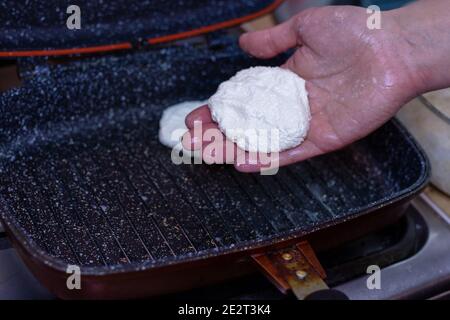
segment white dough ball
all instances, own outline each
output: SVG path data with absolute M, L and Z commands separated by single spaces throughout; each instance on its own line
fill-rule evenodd
M 174 148 L 177 150 L 182 150 L 181 138 L 188 130 L 185 124 L 185 119 L 188 114 L 195 109 L 207 103 L 206 101 L 187 101 L 169 107 L 164 110 L 162 116 L 160 120 L 159 139 L 162 144 L 170 148 Z M 189 153 L 189 151 L 185 150 L 183 151 Z
M 208 103 L 213 119 L 225 135 L 242 149 L 253 152 L 261 152 L 266 153 L 283 151 L 300 145 L 304 140 L 309 129 L 309 123 L 311 118 L 307 92 L 305 86 L 305 80 L 289 70 L 277 67 L 253 67 L 239 72 L 229 80 L 222 83 L 215 94 L 209 99 Z

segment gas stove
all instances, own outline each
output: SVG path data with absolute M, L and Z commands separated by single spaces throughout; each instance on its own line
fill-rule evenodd
M 413 201 L 403 218 L 394 224 L 338 247 L 319 254 L 319 258 L 328 274 L 327 282 L 330 287 L 345 293 L 351 299 L 414 299 L 445 298 L 450 296 L 450 253 L 447 248 L 450 241 L 450 218 L 423 193 Z M 33 276 L 10 245 L 5 233 L 0 225 L 0 299 L 54 299 L 53 295 L 44 288 Z M 261 299 L 295 299 L 290 295 L 283 295 L 267 280 L 262 276 L 256 274 L 218 285 L 197 289 L 182 293 L 165 296 L 169 299 L 229 299 L 238 300 Z M 367 289 L 367 281 L 370 275 L 365 272 L 368 265 L 378 265 L 381 269 L 380 289 Z

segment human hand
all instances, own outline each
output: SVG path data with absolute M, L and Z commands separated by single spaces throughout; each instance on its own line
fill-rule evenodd
M 309 96 L 312 117 L 307 138 L 300 146 L 279 153 L 279 166 L 287 165 L 341 148 L 367 135 L 379 127 L 393 116 L 400 107 L 419 92 L 422 80 L 420 74 L 416 74 L 405 58 L 411 45 L 403 35 L 393 15 L 388 12 L 383 13 L 383 26 L 381 30 L 369 30 L 366 23 L 368 16 L 365 9 L 350 6 L 313 8 L 302 12 L 288 21 L 271 29 L 244 34 L 240 39 L 240 44 L 243 50 L 258 58 L 270 58 L 290 48 L 297 47 L 296 51 L 282 67 L 287 68 L 304 78 Z M 237 148 L 222 135 L 221 140 L 203 141 L 203 132 L 209 129 L 218 130 L 206 105 L 188 115 L 186 123 L 190 131 L 183 137 L 183 143 L 186 148 L 198 149 L 202 146 L 213 144 L 220 148 Z M 209 163 L 233 162 L 239 171 L 249 172 L 258 171 L 262 168 L 261 163 L 237 163 L 235 159 L 227 159 L 204 153 L 203 158 Z M 202 122 L 202 136 L 194 135 L 194 124 L 197 120 Z

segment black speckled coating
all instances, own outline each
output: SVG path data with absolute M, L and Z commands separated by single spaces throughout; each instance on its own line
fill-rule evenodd
M 0 5 L 0 51 L 32 49 L 50 49 L 67 48 L 113 44 L 121 42 L 133 42 L 195 29 L 255 13 L 267 7 L 275 1 L 271 0 L 131 0 L 79 0 L 75 1 L 67 0 L 31 0 L 27 1 L 19 0 L 1 0 Z M 69 16 L 66 12 L 68 6 L 74 4 L 79 5 L 81 12 L 81 30 L 69 30 L 65 24 Z
M 223 48 L 214 51 L 206 48 L 184 46 L 152 51 L 145 51 L 83 60 L 66 64 L 38 66 L 22 87 L 0 94 L 0 212 L 4 222 L 30 254 L 61 270 L 69 263 L 76 263 L 82 266 L 85 273 L 98 274 L 143 269 L 191 260 L 262 245 L 275 241 L 303 235 L 384 206 L 410 194 L 422 187 L 428 176 L 428 165 L 425 157 L 407 133 L 396 122 L 390 122 L 369 137 L 342 151 L 284 168 L 275 176 L 237 173 L 232 167 L 199 165 L 173 165 L 170 159 L 170 150 L 159 144 L 157 136 L 159 118 L 164 107 L 184 100 L 203 99 L 212 94 L 219 83 L 243 68 L 261 63 L 242 54 L 233 41 L 223 38 Z M 268 61 L 276 65 L 282 61 Z

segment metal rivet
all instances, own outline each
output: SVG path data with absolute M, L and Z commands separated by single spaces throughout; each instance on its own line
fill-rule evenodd
M 282 254 L 282 258 L 286 261 L 289 261 L 293 259 L 291 258 L 293 258 L 291 254 L 287 253 L 283 253 L 285 254 Z
M 306 271 L 302 270 L 297 270 L 296 273 L 296 275 L 299 280 L 303 280 L 307 277 L 308 273 Z

